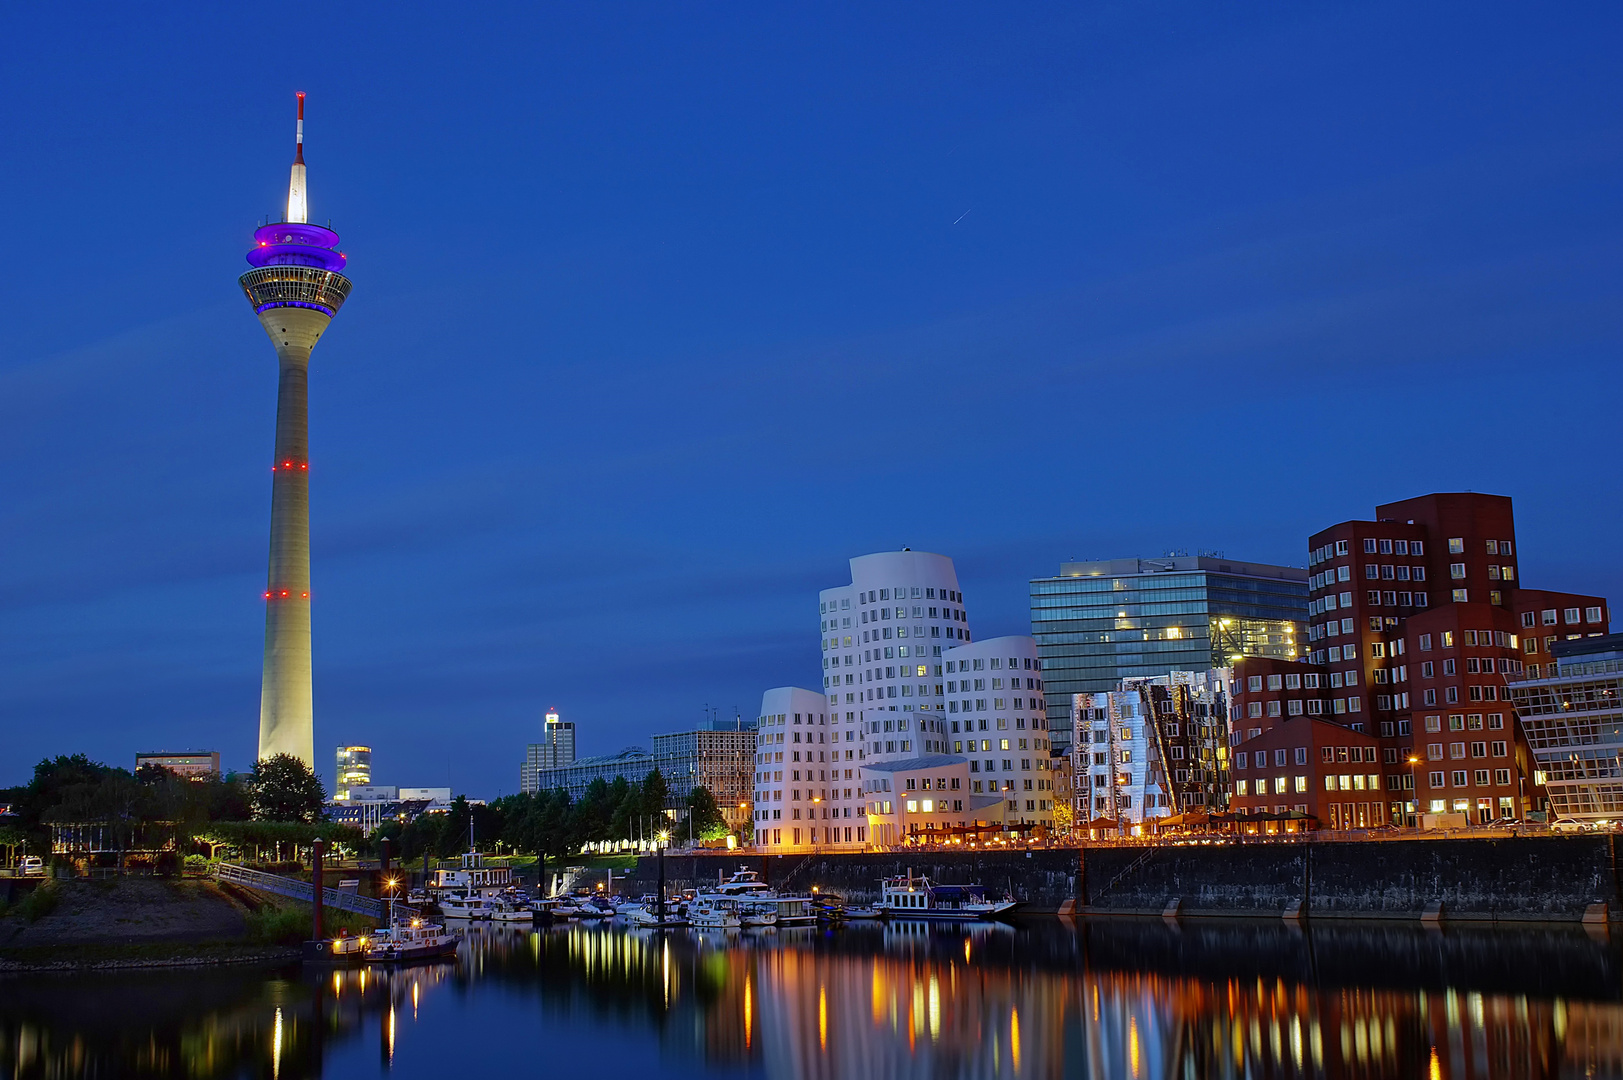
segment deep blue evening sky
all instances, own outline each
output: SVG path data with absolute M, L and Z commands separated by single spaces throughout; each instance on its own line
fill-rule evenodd
M 1308 531 L 1425 491 L 1475 489 L 1515 497 L 1525 583 L 1623 595 L 1616 468 L 1623 102 L 1617 5 L 586 5 L 495 14 L 489 6 L 12 6 L 1 18 L 8 154 L 0 189 L 8 213 L 0 358 L 0 786 L 21 781 L 42 755 L 81 750 L 127 767 L 138 748 L 211 747 L 246 768 L 256 741 L 275 386 L 275 355 L 235 283 L 256 219 L 283 209 L 296 90 L 307 90 L 311 217 L 340 230 L 356 290 L 311 364 L 317 750 L 324 775 L 338 741 L 373 743 L 380 783 L 447 783 L 485 797 L 517 788 L 517 761 L 549 704 L 580 724 L 583 753 L 606 752 L 702 718 L 705 703 L 753 715 L 765 687 L 820 684 L 816 589 L 846 582 L 848 556 L 906 545 L 956 558 L 977 637 L 1027 632 L 1026 582 L 1067 560 L 1216 547 L 1235 557 L 1302 564 Z

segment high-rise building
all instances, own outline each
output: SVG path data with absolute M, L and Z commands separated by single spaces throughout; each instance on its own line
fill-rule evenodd
M 1512 679 L 1507 688 L 1543 778 L 1553 815 L 1593 821 L 1623 819 L 1623 633 L 1556 641 L 1540 655 L 1542 664 L 1527 663 L 1523 680 Z
M 304 95 L 299 93 L 295 152 L 284 221 L 259 227 L 247 260 L 253 268 L 238 279 L 277 353 L 279 369 L 268 581 L 258 758 L 287 752 L 314 768 L 311 663 L 311 587 L 309 545 L 308 364 L 314 346 L 351 291 L 351 281 L 342 273 L 347 259 L 337 248 L 339 236 L 329 229 L 308 223 L 303 146 Z
M 757 744 L 756 721 L 739 719 L 732 721 L 714 720 L 706 722 L 696 729 L 652 736 L 652 747 L 655 764 L 667 784 L 670 809 L 680 809 L 696 787 L 704 787 L 716 801 L 730 830 L 740 831 L 747 840 L 751 834 L 752 775 Z
M 1035 579 L 1030 582 L 1031 627 L 1042 658 L 1049 715 L 1065 718 L 1076 693 L 1114 692 L 1125 678 L 1163 676 L 1177 670 L 1202 671 L 1227 667 L 1240 655 L 1294 659 L 1303 654 L 1307 614 L 1307 571 L 1299 568 L 1246 562 L 1208 555 L 1063 563 L 1057 577 Z M 1071 724 L 1063 722 L 1055 727 L 1056 742 L 1065 745 Z
M 1035 644 L 1028 638 L 999 638 L 977 651 L 951 559 L 941 555 L 905 550 L 852 558 L 852 584 L 822 591 L 819 600 L 824 693 L 783 686 L 763 695 L 755 791 L 757 843 L 767 849 L 902 843 L 915 836 L 945 839 L 991 829 L 1030 830 L 1051 821 L 1053 793 L 1047 767 L 1048 732 Z M 980 797 L 973 796 L 967 750 L 970 727 L 987 732 L 995 757 L 976 757 L 976 774 L 990 761 L 998 777 L 976 776 Z M 944 800 L 933 794 L 943 785 L 950 795 Z M 981 672 L 963 679 L 958 669 Z
M 543 771 L 564 768 L 576 762 L 576 732 L 574 723 L 561 721 L 560 714 L 555 710 L 549 710 L 545 715 L 542 741 L 527 745 L 525 759 L 521 766 L 520 789 L 524 794 L 537 791 L 537 774 Z
M 1511 499 L 1474 493 L 1439 493 L 1379 506 L 1373 521 L 1347 521 L 1309 537 L 1310 600 L 1306 666 L 1250 657 L 1237 663 L 1231 705 L 1231 740 L 1237 758 L 1243 751 L 1254 763 L 1259 737 L 1282 750 L 1320 745 L 1308 725 L 1288 748 L 1272 730 L 1315 715 L 1378 739 L 1381 768 L 1344 769 L 1341 760 L 1309 757 L 1309 783 L 1369 785 L 1369 776 L 1379 775 L 1380 798 L 1361 787 L 1321 800 L 1333 817 L 1319 825 L 1342 828 L 1423 824 L 1422 815 L 1463 815 L 1477 823 L 1541 811 L 1545 798 L 1531 748 L 1510 702 L 1507 684 L 1524 676 L 1526 663 L 1548 662 L 1549 650 L 1561 640 L 1605 633 L 1610 620 L 1602 597 L 1521 589 Z
M 349 800 L 351 789 L 358 786 L 362 787 L 371 786 L 371 748 L 367 746 L 339 746 L 336 750 L 335 777 L 333 799 L 340 801 Z

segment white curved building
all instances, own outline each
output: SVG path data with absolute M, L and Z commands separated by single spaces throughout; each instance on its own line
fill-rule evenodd
M 868 826 L 861 794 L 855 724 L 841 724 L 821 692 L 795 687 L 781 687 L 765 691 L 757 724 L 754 814 L 757 847 L 769 850 L 793 850 L 820 847 L 862 848 L 868 843 Z
M 824 681 L 830 708 L 838 711 L 843 725 L 856 724 L 869 759 L 882 761 L 946 752 L 947 742 L 938 668 L 943 651 L 971 641 L 968 619 L 951 558 L 937 554 L 904 550 L 872 554 L 850 559 L 852 583 L 820 593 Z
M 953 752 L 969 759 L 969 790 L 971 795 L 998 795 L 1003 801 L 1003 819 L 1006 824 L 1048 825 L 1052 823 L 1054 788 L 1049 762 L 1050 738 L 1041 668 L 1035 640 L 1028 636 L 1010 636 L 984 640 L 946 651 L 943 658 L 948 736 Z
M 789 686 L 767 691 L 763 698 L 757 759 L 755 816 L 758 846 L 770 850 L 891 846 L 916 836 L 945 840 L 1007 825 L 1033 826 L 1052 822 L 1052 777 L 1048 770 L 1048 732 L 1035 641 L 1025 636 L 974 642 L 952 559 L 937 554 L 904 550 L 851 558 L 852 584 L 825 590 L 818 597 L 824 694 Z

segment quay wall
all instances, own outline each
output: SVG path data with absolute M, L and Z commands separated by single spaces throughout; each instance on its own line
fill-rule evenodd
M 1596 916 L 1602 904 L 1609 919 L 1623 916 L 1616 836 L 1591 835 L 1354 842 L 1230 843 L 1207 845 L 1108 846 L 1024 851 L 921 851 L 764 856 L 744 853 L 666 856 L 666 879 L 671 887 L 692 887 L 747 868 L 783 891 L 809 892 L 815 887 L 859 904 L 876 900 L 882 878 L 912 872 L 944 884 L 977 883 L 1013 894 L 1028 912 L 1162 915 L 1175 901 L 1182 916 L 1279 917 L 1289 912 L 1312 918 L 1417 919 L 1427 916 L 1473 921 L 1575 921 Z M 656 860 L 645 856 L 624 891 L 653 891 L 657 873 Z

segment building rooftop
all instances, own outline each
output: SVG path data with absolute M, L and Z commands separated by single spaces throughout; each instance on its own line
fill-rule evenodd
M 1058 577 L 1115 577 L 1180 572 L 1201 571 L 1306 582 L 1309 574 L 1305 568 L 1248 562 L 1204 555 L 1196 556 L 1179 555 L 1159 558 L 1130 558 L 1062 563 Z
M 1607 653 L 1623 653 L 1623 633 L 1610 634 L 1555 642 L 1550 647 L 1550 654 L 1559 660 Z
M 637 746 L 630 746 L 614 754 L 580 758 L 569 764 L 553 769 L 543 769 L 539 772 L 555 772 L 578 768 L 613 764 L 653 757 L 647 749 Z

